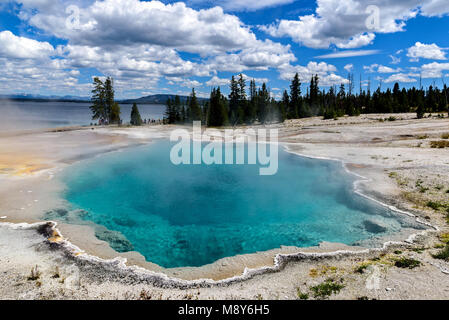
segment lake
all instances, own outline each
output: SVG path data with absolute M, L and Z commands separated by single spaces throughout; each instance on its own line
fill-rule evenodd
M 2 100 L 0 103 L 0 131 L 31 130 L 38 129 L 62 127 L 69 126 L 88 125 L 92 123 L 92 114 L 89 108 L 91 103 L 57 102 L 36 102 L 6 101 Z M 138 106 L 142 119 L 162 119 L 165 112 L 165 105 L 151 105 L 143 104 Z M 132 105 L 121 105 L 121 116 L 125 124 L 129 122 Z

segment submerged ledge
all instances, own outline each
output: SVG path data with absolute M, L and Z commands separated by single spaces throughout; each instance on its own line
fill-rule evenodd
M 135 283 L 146 283 L 162 288 L 176 288 L 180 289 L 201 288 L 216 286 L 225 286 L 251 279 L 259 275 L 270 273 L 280 272 L 291 262 L 312 261 L 333 258 L 339 259 L 351 256 L 367 256 L 388 251 L 389 249 L 406 246 L 414 243 L 417 237 L 426 235 L 432 232 L 438 232 L 440 228 L 420 220 L 417 216 L 383 203 L 394 211 L 414 217 L 418 223 L 425 225 L 430 228 L 413 234 L 403 241 L 386 241 L 380 248 L 372 248 L 348 250 L 338 250 L 330 252 L 313 252 L 316 247 L 302 249 L 312 249 L 311 252 L 300 251 L 289 254 L 276 253 L 272 266 L 266 266 L 258 268 L 245 268 L 242 274 L 220 280 L 201 278 L 194 280 L 186 280 L 175 277 L 171 277 L 162 272 L 156 272 L 134 265 L 127 266 L 127 258 L 117 257 L 113 259 L 104 259 L 87 253 L 74 244 L 65 239 L 57 227 L 57 222 L 40 222 L 32 224 L 22 223 L 17 224 L 6 222 L 0 222 L 0 226 L 6 227 L 17 230 L 34 230 L 45 238 L 44 242 L 49 246 L 49 250 L 59 250 L 66 258 L 75 262 L 81 267 L 89 267 L 97 275 L 107 274 L 111 277 L 115 277 L 117 281 L 124 278 Z M 192 268 L 177 268 L 187 270 Z M 217 264 L 220 260 L 210 265 Z

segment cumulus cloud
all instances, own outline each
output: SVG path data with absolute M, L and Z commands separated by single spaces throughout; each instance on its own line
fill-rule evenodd
M 212 0 L 191 0 L 187 2 L 189 3 L 196 4 L 201 3 L 205 3 L 209 4 L 218 5 L 229 11 L 253 11 L 265 8 L 278 6 L 292 3 L 297 0 L 244 0 L 246 1 L 238 0 L 220 0 L 216 1 Z
M 312 76 L 317 75 L 319 76 L 320 86 L 328 86 L 337 85 L 348 82 L 348 80 L 334 73 L 337 72 L 337 68 L 333 65 L 322 62 L 318 63 L 311 60 L 306 66 L 296 65 L 283 65 L 280 69 L 280 78 L 284 80 L 290 80 L 298 73 L 301 81 L 304 83 L 309 82 Z
M 372 73 L 378 72 L 376 73 L 387 73 L 385 74 L 392 73 L 396 73 L 401 72 L 401 69 L 394 69 L 390 67 L 377 64 L 373 64 L 369 66 L 364 66 L 364 70 L 367 72 Z
M 421 14 L 425 16 L 432 17 L 438 16 L 439 17 L 446 15 L 449 13 L 449 2 L 445 0 L 427 0 L 429 1 L 424 1 L 424 2 L 421 7 Z
M 266 70 L 270 68 L 277 68 L 282 65 L 295 61 L 296 61 L 296 57 L 290 52 L 290 46 L 285 46 L 267 39 L 268 40 L 262 41 L 256 47 L 245 49 L 237 53 L 231 53 L 218 55 L 208 61 L 209 66 L 213 69 L 221 71 L 240 72 L 251 69 L 252 70 Z
M 432 44 L 424 44 L 420 42 L 416 42 L 414 46 L 410 47 L 407 52 L 407 55 L 410 59 L 410 61 L 417 61 L 421 58 L 435 60 L 447 60 L 445 51 L 434 43 Z
M 46 31 L 60 38 L 69 40 L 73 44 L 96 46 L 114 46 L 118 43 L 124 45 L 147 44 L 168 47 L 183 51 L 208 55 L 240 50 L 251 47 L 257 47 L 258 41 L 254 33 L 246 26 L 240 20 L 237 16 L 224 13 L 222 7 L 214 7 L 209 9 L 197 10 L 188 7 L 182 2 L 167 4 L 158 1 L 144 2 L 137 0 L 106 0 L 94 2 L 90 5 L 80 9 L 79 16 L 80 20 L 78 25 L 67 24 L 67 14 L 64 6 L 56 11 L 52 9 L 39 11 L 28 18 L 28 22 L 33 26 Z
M 406 74 L 400 73 L 398 74 L 396 74 L 392 75 L 386 79 L 384 81 L 387 83 L 399 82 L 406 83 L 416 82 L 417 80 L 413 78 Z
M 15 35 L 9 31 L 1 31 L 0 36 L 0 92 L 5 93 L 19 92 L 34 93 L 39 93 L 43 89 L 50 89 L 54 92 L 60 92 L 64 94 L 80 94 L 79 90 L 86 91 L 87 88 L 79 84 L 77 77 L 77 71 L 70 67 L 65 59 L 53 59 L 58 53 L 51 44 Z
M 211 86 L 225 86 L 230 84 L 230 79 L 220 78 L 214 75 L 211 79 L 206 82 L 206 85 Z M 263 78 L 251 77 L 245 74 L 242 74 L 243 78 L 247 81 L 249 81 L 254 80 L 257 84 L 268 83 L 269 79 L 265 78 Z M 239 75 L 235 75 L 236 79 Z
M 141 87 L 146 78 L 149 86 L 153 86 L 158 80 L 164 77 L 184 79 L 185 83 L 178 80 L 177 84 L 189 87 L 199 85 L 188 78 L 197 76 L 202 77 L 214 75 L 221 71 L 242 72 L 248 70 L 267 70 L 296 60 L 289 46 L 268 40 L 261 40 L 235 15 L 226 14 L 221 7 L 197 10 L 188 7 L 183 2 L 165 4 L 159 1 L 144 2 L 137 0 L 106 0 L 102 1 L 72 0 L 79 7 L 79 24 L 67 19 L 72 12 L 62 0 L 17 0 L 22 4 L 20 17 L 30 25 L 58 38 L 65 39 L 69 42 L 56 48 L 58 55 L 66 60 L 71 68 L 94 68 L 115 78 L 118 85 L 127 81 Z M 191 60 L 180 58 L 181 51 L 199 55 L 200 59 Z M 270 1 L 264 1 L 266 6 Z
M 299 16 L 297 20 L 289 20 L 283 19 L 271 25 L 261 27 L 262 30 L 275 37 L 290 37 L 296 42 L 312 48 L 327 48 L 332 45 L 346 49 L 362 47 L 372 43 L 375 37 L 375 33 L 391 33 L 403 31 L 407 21 L 420 13 L 427 16 L 439 16 L 449 13 L 449 3 L 445 0 L 379 0 L 374 2 L 370 0 L 317 0 L 317 7 L 314 14 Z
M 52 45 L 47 42 L 40 42 L 29 38 L 21 37 L 15 35 L 9 31 L 2 31 L 0 34 L 0 56 L 9 58 L 30 59 L 43 59 L 48 57 L 54 54 L 54 49 Z
M 216 76 L 213 76 L 211 79 L 206 82 L 206 85 L 209 86 L 214 86 L 212 87 L 218 86 L 222 86 L 229 85 L 230 81 L 229 79 L 223 79 Z
M 432 62 L 434 63 L 424 64 L 421 68 L 421 74 L 422 78 L 439 78 L 443 77 L 443 72 L 445 71 L 449 71 L 449 63 L 444 63 Z

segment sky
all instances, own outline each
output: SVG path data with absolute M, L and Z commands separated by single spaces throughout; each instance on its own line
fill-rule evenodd
M 275 98 L 280 98 L 295 74 L 299 73 L 304 93 L 312 75 L 318 74 L 321 88 L 327 89 L 331 86 L 347 85 L 349 72 L 353 74 L 356 91 L 361 87 L 366 90 L 369 82 L 372 90 L 380 86 L 384 90 L 397 82 L 403 87 L 435 85 L 441 87 L 449 81 L 449 0 L 197 0 L 175 1 L 103 0 L 0 0 L 0 94 L 29 94 L 90 96 L 92 77 L 114 77 L 116 97 L 122 99 L 164 93 L 188 95 L 194 87 L 199 96 L 208 97 L 212 87 L 220 86 L 226 94 L 229 90 L 229 79 L 234 75 L 243 74 L 247 80 L 255 79 L 257 84 L 266 83 Z

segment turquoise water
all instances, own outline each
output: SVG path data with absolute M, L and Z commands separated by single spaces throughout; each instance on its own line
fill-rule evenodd
M 410 220 L 355 194 L 352 189 L 354 177 L 346 173 L 338 162 L 307 159 L 279 150 L 279 170 L 275 176 L 259 176 L 259 166 L 249 165 L 172 165 L 169 158 L 171 142 L 161 141 L 148 146 L 131 149 L 81 162 L 73 166 L 63 174 L 63 180 L 67 185 L 65 196 L 74 209 L 84 209 L 82 219 L 106 227 L 97 231 L 98 238 L 108 241 L 118 251 L 135 250 L 144 255 L 147 260 L 167 268 L 205 265 L 224 257 L 278 248 L 282 245 L 304 247 L 316 245 L 323 241 L 354 244 L 360 241 L 390 234 L 412 224 Z

